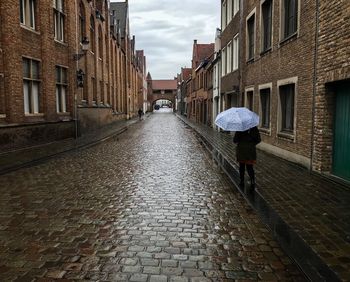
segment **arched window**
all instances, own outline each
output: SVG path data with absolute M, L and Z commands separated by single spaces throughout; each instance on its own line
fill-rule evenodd
M 82 42 L 84 38 L 85 36 L 86 38 L 86 31 L 85 26 L 86 22 L 85 15 L 85 7 L 82 1 L 80 1 L 79 8 L 79 34 L 80 42 Z
M 90 37 L 91 51 L 94 52 L 95 52 L 95 23 L 94 18 L 92 15 L 90 18 Z
M 98 42 L 99 54 L 99 58 L 103 59 L 103 42 L 102 31 L 101 26 L 99 26 L 98 33 Z

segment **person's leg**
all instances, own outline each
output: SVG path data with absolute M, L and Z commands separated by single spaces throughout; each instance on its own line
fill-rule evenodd
M 251 184 L 251 188 L 254 189 L 255 187 L 255 174 L 254 170 L 253 165 L 247 165 L 247 171 L 250 178 Z
M 239 165 L 240 181 L 239 187 L 240 185 L 240 187 L 244 187 L 244 183 L 245 167 L 245 163 L 241 163 L 240 161 Z

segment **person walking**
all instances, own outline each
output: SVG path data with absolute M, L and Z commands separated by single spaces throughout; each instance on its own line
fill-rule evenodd
M 255 190 L 255 174 L 253 165 L 256 164 L 256 145 L 260 143 L 261 139 L 259 131 L 256 126 L 245 131 L 237 131 L 234 136 L 233 141 L 237 145 L 236 150 L 236 157 L 239 164 L 240 182 L 239 186 L 243 189 L 244 185 L 245 168 L 247 168 L 247 171 L 250 178 L 250 186 L 251 190 Z
M 139 120 L 143 119 L 142 118 L 143 112 L 141 108 L 139 108 L 138 112 Z

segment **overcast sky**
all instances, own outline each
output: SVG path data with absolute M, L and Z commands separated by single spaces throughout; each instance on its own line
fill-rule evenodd
M 193 40 L 197 38 L 198 44 L 211 43 L 215 42 L 215 33 L 216 29 L 220 24 L 220 1 L 216 0 L 129 0 L 129 13 L 131 34 L 136 36 L 136 49 L 143 49 L 145 52 L 147 67 L 147 71 L 150 72 L 153 79 L 173 79 L 176 74 L 180 72 L 181 67 L 191 67 Z M 122 2 L 120 1 L 110 0 L 113 2 Z

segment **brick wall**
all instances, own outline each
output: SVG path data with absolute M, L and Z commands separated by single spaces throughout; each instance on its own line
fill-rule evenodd
M 85 15 L 85 35 L 90 42 L 90 49 L 78 60 L 73 59 L 75 55 L 84 53 L 78 40 L 77 19 L 80 8 L 75 6 L 76 1 L 64 0 L 65 26 L 65 42 L 59 42 L 54 39 L 54 10 L 51 1 L 36 1 L 35 16 L 35 30 L 28 28 L 20 24 L 20 12 L 19 1 L 1 0 L 0 7 L 1 11 L 0 24 L 0 123 L 2 124 L 1 133 L 5 132 L 7 128 L 20 124 L 35 125 L 75 119 L 76 107 L 87 109 L 82 117 L 87 116 L 90 108 L 91 116 L 87 120 L 96 118 L 95 123 L 108 123 L 126 117 L 127 107 L 127 85 L 129 85 L 130 99 L 130 105 L 137 105 L 136 80 L 137 70 L 131 63 L 131 46 L 128 39 L 124 40 L 124 51 L 122 44 L 110 34 L 110 18 L 108 8 L 108 1 L 81 1 L 83 14 Z M 24 114 L 23 79 L 23 57 L 34 59 L 40 62 L 40 114 Z M 67 88 L 67 113 L 56 113 L 56 84 L 55 69 L 56 65 L 67 68 L 68 83 Z M 84 73 L 84 88 L 77 88 L 76 72 L 80 68 Z M 95 37 L 90 39 L 90 18 L 92 14 L 95 24 Z M 99 28 L 102 32 L 102 54 L 99 53 L 98 36 Z M 105 109 L 100 111 L 103 117 L 96 115 L 95 107 L 101 107 Z M 97 7 L 102 14 L 103 19 L 96 15 Z M 95 51 L 91 52 L 91 42 L 95 42 Z M 93 88 L 91 77 L 95 79 L 95 84 Z M 87 124 L 83 120 L 80 124 Z M 94 98 L 97 103 L 93 104 Z M 129 71 L 128 76 L 125 71 Z
M 270 130 L 262 133 L 263 142 L 286 152 L 286 157 L 289 152 L 303 158 L 303 163 L 305 166 L 311 155 L 312 111 L 313 85 L 313 76 L 315 37 L 315 1 L 307 0 L 300 0 L 299 5 L 300 11 L 297 35 L 283 42 L 280 39 L 280 5 L 281 1 L 273 1 L 272 38 L 272 46 L 271 50 L 265 53 L 261 54 L 261 28 L 260 24 L 261 18 L 261 1 L 253 0 L 245 0 L 243 6 L 243 31 L 240 37 L 241 45 L 241 64 L 242 72 L 241 99 L 244 100 L 244 90 L 249 86 L 254 92 L 254 111 L 260 114 L 260 108 L 259 85 L 268 84 L 272 84 L 271 93 L 270 118 Z M 297 81 L 296 86 L 295 117 L 296 115 L 294 134 L 287 138 L 279 134 L 280 117 L 278 114 L 279 110 L 278 91 L 277 81 L 279 81 L 291 78 Z M 247 17 L 255 8 L 255 55 L 253 60 L 247 62 L 247 48 L 246 44 L 247 36 L 246 23 Z
M 331 172 L 332 165 L 333 139 L 333 127 L 334 113 L 335 109 L 334 104 L 335 93 L 334 89 L 338 82 L 346 81 L 350 80 L 350 7 L 350 1 L 325 0 L 321 0 L 319 10 L 319 33 L 318 38 L 317 81 L 317 94 L 315 98 L 315 132 L 314 143 L 313 168 L 318 171 Z

